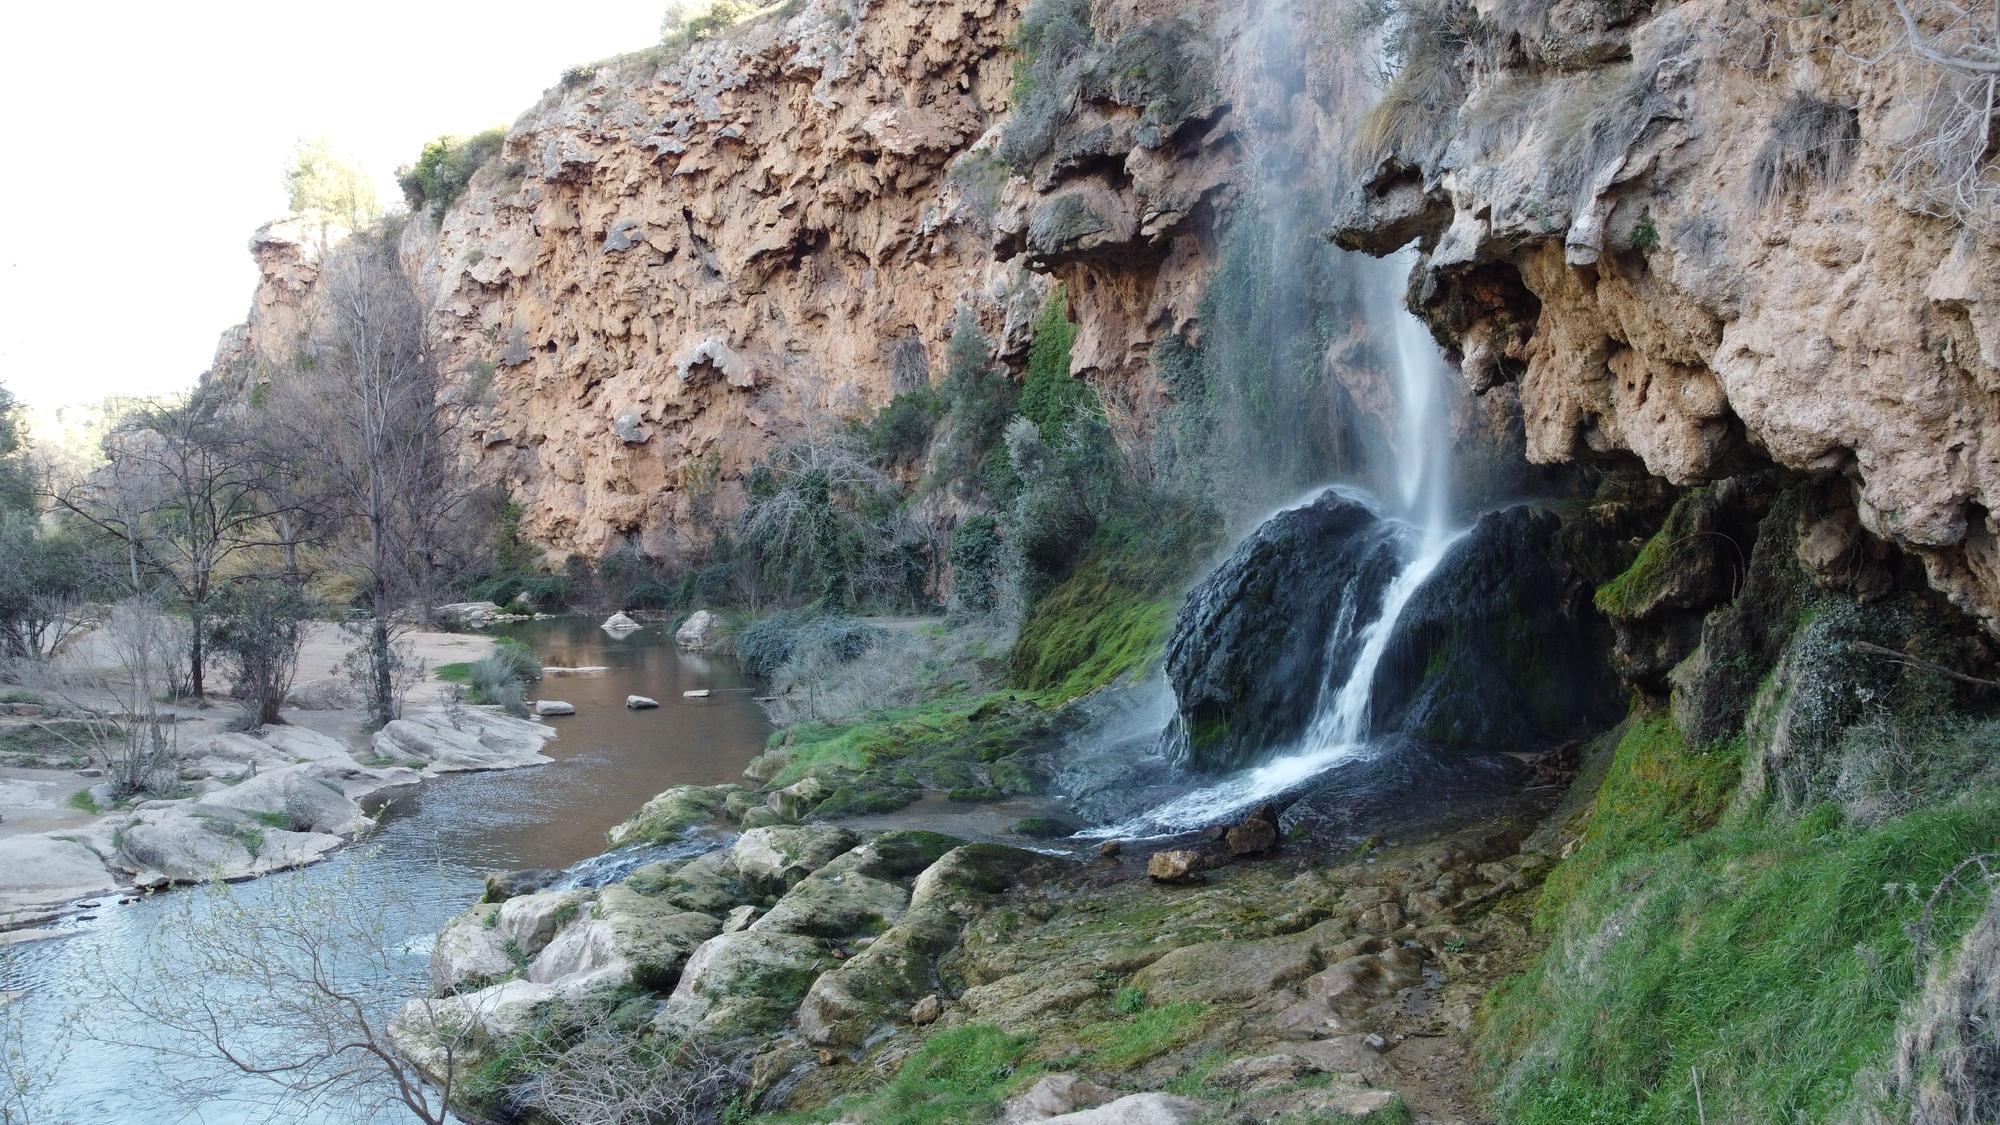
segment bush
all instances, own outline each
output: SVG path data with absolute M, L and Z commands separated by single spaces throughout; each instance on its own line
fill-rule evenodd
M 1026 11 L 1011 43 L 1018 56 L 1015 62 L 1014 107 L 995 152 L 1006 164 L 1023 173 L 1054 149 L 1062 128 L 1071 120 L 1093 59 L 1096 35 L 1090 21 L 1090 0 L 1035 0 Z
M 398 169 L 396 179 L 412 212 L 429 205 L 433 219 L 440 219 L 466 188 L 474 174 L 501 150 L 507 130 L 495 128 L 472 137 L 442 136 L 426 145 L 416 163 Z
M 856 659 L 876 644 L 883 636 L 882 631 L 853 618 L 837 614 L 808 613 L 778 614 L 755 622 L 738 631 L 735 638 L 735 652 L 744 672 L 760 678 L 769 678 L 798 653 L 815 652 L 842 663 Z
M 1065 293 L 1059 285 L 1051 294 L 1036 323 L 1019 404 L 1019 413 L 1035 423 L 1045 440 L 1055 441 L 1076 419 L 1102 416 L 1102 408 L 1092 387 L 1071 375 L 1072 348 L 1080 326 L 1067 318 Z
M 492 652 L 469 666 L 469 683 L 476 702 L 499 705 L 506 713 L 525 716 L 525 684 L 539 678 L 541 671 L 540 664 L 526 647 L 503 638 Z
M 1013 412 L 1018 394 L 1016 384 L 994 365 L 989 344 L 971 313 L 961 310 L 950 341 L 947 375 L 940 393 L 949 419 L 948 433 L 936 465 L 937 483 L 963 483 L 995 495 L 983 471 L 990 458 L 1001 451 L 1006 422 Z
M 221 659 L 243 703 L 246 723 L 252 728 L 281 722 L 280 708 L 293 682 L 306 623 L 317 615 L 317 607 L 299 589 L 272 579 L 249 579 L 232 586 L 218 602 L 210 633 L 211 650 Z
M 908 465 L 918 461 L 929 447 L 943 404 L 941 398 L 929 388 L 899 394 L 880 410 L 863 432 L 863 440 L 870 454 L 877 462 L 886 466 Z
M 712 38 L 760 11 L 760 5 L 750 0 L 675 0 L 666 11 L 661 24 L 661 41 L 664 46 L 684 48 L 696 42 Z
M 1003 558 L 1003 546 L 997 521 L 989 513 L 968 517 L 954 531 L 949 556 L 953 572 L 953 609 L 974 614 L 986 613 L 995 607 L 997 586 Z

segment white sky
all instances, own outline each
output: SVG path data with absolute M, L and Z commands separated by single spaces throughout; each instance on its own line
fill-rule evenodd
M 0 22 L 0 326 L 0 381 L 44 419 L 60 405 L 184 389 L 207 367 L 220 331 L 244 319 L 257 274 L 245 247 L 253 229 L 284 211 L 283 167 L 298 139 L 324 136 L 372 173 L 381 203 L 400 203 L 392 173 L 439 133 L 470 133 L 511 122 L 571 65 L 645 47 L 655 40 L 665 0 L 489 0 L 479 3 L 373 0 L 310 4 L 284 0 L 165 3 L 13 0 Z

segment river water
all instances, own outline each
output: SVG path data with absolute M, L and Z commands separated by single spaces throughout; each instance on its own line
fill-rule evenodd
M 679 652 L 659 625 L 616 639 L 589 621 L 562 618 L 509 629 L 551 667 L 607 666 L 602 673 L 546 677 L 534 694 L 575 703 L 578 714 L 549 720 L 561 736 L 546 747 L 556 764 L 507 772 L 454 775 L 428 783 L 391 803 L 378 832 L 320 864 L 230 888 L 237 904 L 271 907 L 338 897 L 356 910 L 379 912 L 390 950 L 379 971 L 380 1017 L 426 987 L 429 942 L 442 924 L 478 900 L 487 871 L 565 867 L 603 850 L 605 832 L 654 794 L 675 784 L 729 782 L 760 751 L 770 729 L 732 661 Z M 111 973 L 148 973 L 157 958 L 169 962 L 161 979 L 173 979 L 171 937 L 207 891 L 177 891 L 121 906 L 106 898 L 100 908 L 61 924 L 68 937 L 15 947 L 0 966 L 0 987 L 25 993 L 11 1011 L 19 1069 L 55 1075 L 34 1119 L 102 1123 L 301 1121 L 325 1125 L 416 1120 L 408 1111 L 367 1109 L 379 1098 L 338 1098 L 305 1111 L 271 1112 L 269 1083 L 232 1076 L 223 1081 L 131 1042 L 150 1034 L 115 1003 L 81 1002 L 75 996 Z M 658 710 L 628 711 L 627 694 L 648 695 L 663 704 Z M 244 996 L 243 1018 L 258 1021 L 254 997 Z M 191 1100 L 183 1085 L 199 1076 L 205 1087 Z M 708 699 L 685 700 L 683 691 L 713 688 Z

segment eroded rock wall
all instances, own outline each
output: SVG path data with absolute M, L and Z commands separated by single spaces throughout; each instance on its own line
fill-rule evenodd
M 1933 583 L 1992 625 L 2000 624 L 2000 564 L 1992 516 L 2000 475 L 2000 255 L 1991 222 L 1926 216 L 1903 160 L 1926 126 L 1917 106 L 1939 74 L 1899 44 L 1902 30 L 1890 6 L 1841 5 L 1807 17 L 1781 5 L 1710 0 L 1658 7 L 1562 2 L 1479 4 L 1478 22 L 1451 56 L 1452 77 L 1423 83 L 1429 109 L 1382 121 L 1381 143 L 1365 155 L 1370 183 L 1348 201 L 1337 227 L 1341 242 L 1381 253 L 1421 235 L 1426 250 L 1412 287 L 1439 336 L 1460 350 L 1471 387 L 1518 386 L 1532 460 L 1641 461 L 1650 473 L 1683 484 L 1720 479 L 1765 462 L 1848 481 L 1865 527 L 1923 557 Z
M 438 226 L 421 217 L 405 236 L 405 260 L 430 300 L 449 392 L 458 404 L 466 469 L 505 486 L 523 507 L 522 535 L 552 553 L 599 555 L 624 540 L 667 558 L 686 544 L 695 505 L 712 502 L 726 512 L 741 476 L 778 439 L 818 420 L 832 425 L 942 376 L 945 346 L 961 301 L 983 312 L 990 332 L 1018 349 L 1043 287 L 1017 268 L 996 262 L 973 231 L 944 219 L 947 161 L 983 133 L 1006 104 L 1005 38 L 1014 16 L 1004 0 L 894 0 L 857 14 L 846 4 L 815 0 L 788 18 L 768 17 L 672 58 L 638 55 L 568 79 L 514 125 L 500 160 L 486 167 Z

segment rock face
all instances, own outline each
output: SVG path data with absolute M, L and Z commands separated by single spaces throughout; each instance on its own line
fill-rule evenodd
M 1528 456 L 1538 461 L 1639 459 L 1654 474 L 1684 485 L 1727 477 L 1761 461 L 1846 479 L 1865 528 L 1922 556 L 1934 584 L 1993 626 L 2000 623 L 2000 545 L 1992 514 L 2000 497 L 2000 416 L 1991 408 L 2000 373 L 2000 235 L 1991 222 L 1991 178 L 1969 225 L 1943 216 L 1905 155 L 1928 134 L 1919 103 L 1941 74 L 1908 50 L 1894 9 L 1845 10 L 1799 19 L 1719 0 L 1603 12 L 1583 0 L 1557 0 L 1528 27 L 1498 10 L 1482 21 L 1483 37 L 1443 66 L 1468 76 L 1430 114 L 1393 131 L 1367 160 L 1368 178 L 1337 223 L 1342 243 L 1384 253 L 1420 236 L 1425 251 L 1413 287 L 1433 328 L 1463 351 L 1466 381 L 1476 390 L 1515 384 L 1524 410 Z
M 996 262 L 980 231 L 947 220 L 946 165 L 1004 110 L 1009 75 L 1001 52 L 1012 17 L 1003 0 L 894 1 L 855 19 L 847 5 L 813 0 L 790 14 L 765 17 L 669 58 L 656 51 L 612 61 L 553 90 L 512 129 L 503 156 L 480 174 L 440 226 L 413 221 L 403 251 L 422 291 L 433 294 L 433 326 L 450 376 L 467 470 L 507 486 L 523 504 L 522 534 L 552 550 L 596 555 L 623 541 L 671 557 L 702 503 L 730 505 L 750 464 L 808 418 L 850 416 L 942 375 L 945 344 L 961 301 L 991 306 L 993 330 L 1004 329 L 1003 293 L 1031 302 L 1040 289 Z

